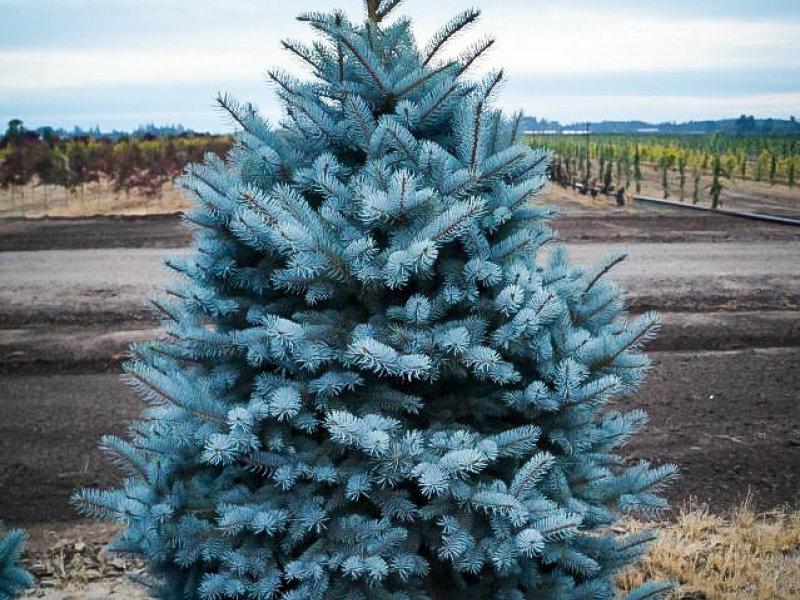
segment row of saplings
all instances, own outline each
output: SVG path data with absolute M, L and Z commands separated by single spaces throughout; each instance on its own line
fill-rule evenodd
M 635 184 L 636 193 L 641 193 L 642 171 L 646 164 L 659 174 L 664 199 L 678 192 L 681 202 L 689 195 L 687 183 L 691 180 L 693 184 L 691 195 L 693 203 L 698 202 L 704 189 L 708 189 L 713 203 L 715 194 L 713 185 L 704 188 L 700 183 L 703 176 L 710 176 L 718 183 L 721 178 L 770 182 L 770 186 L 782 183 L 792 187 L 796 184 L 796 176 L 800 161 L 798 141 L 792 137 L 772 138 L 715 135 L 677 135 L 639 134 L 634 135 L 602 134 L 593 137 L 598 141 L 571 135 L 535 136 L 529 138 L 532 144 L 546 145 L 555 152 L 556 157 L 551 166 L 553 179 L 563 184 L 579 184 L 587 190 L 607 193 L 615 188 L 630 188 Z M 677 186 L 673 180 L 673 173 L 677 175 Z
M 164 599 L 401 600 L 426 598 L 603 600 L 619 595 L 614 576 L 645 550 L 653 534 L 616 535 L 612 526 L 621 512 L 650 514 L 667 506 L 657 491 L 675 474 L 675 467 L 626 462 L 615 451 L 647 421 L 644 413 L 607 410 L 607 401 L 637 388 L 650 364 L 640 348 L 657 330 L 656 315 L 625 320 L 622 293 L 604 277 L 624 256 L 615 254 L 592 269 L 575 268 L 560 245 L 542 262 L 536 251 L 555 236 L 547 223 L 553 211 L 530 202 L 547 181 L 549 155 L 522 143 L 518 118 L 507 120 L 491 106 L 503 72 L 473 82 L 463 75 L 493 43 L 482 40 L 454 59 L 441 58 L 442 47 L 479 17 L 472 9 L 449 21 L 422 49 L 416 45 L 407 19 L 387 19 L 400 0 L 366 0 L 367 20 L 353 24 L 341 13 L 301 15 L 322 38 L 314 47 L 287 40 L 284 46 L 311 66 L 317 79 L 304 83 L 281 71 L 269 73 L 287 112 L 280 129 L 271 129 L 251 107 L 221 96 L 220 103 L 241 126 L 238 143 L 225 162 L 212 155 L 190 168 L 182 183 L 195 201 L 196 253 L 168 261 L 184 277 L 153 304 L 168 335 L 132 348 L 129 378 L 151 403 L 124 439 L 108 435 L 101 444 L 124 469 L 126 480 L 117 490 L 80 490 L 74 501 L 87 514 L 121 522 L 125 528 L 111 549 L 144 557 L 152 595 Z M 626 595 L 631 600 L 663 597 L 670 583 L 650 582 Z M 29 582 L 13 565 L 6 573 L 11 594 Z M 17 559 L 19 534 L 13 534 L 7 558 Z
M 634 182 L 636 195 L 641 192 L 642 172 L 642 163 L 637 145 L 632 158 L 626 153 L 620 158 L 607 158 L 601 154 L 598 159 L 597 177 L 592 176 L 593 163 L 585 154 L 579 153 L 577 158 L 556 154 L 551 163 L 551 179 L 559 184 L 577 189 L 583 194 L 591 194 L 594 198 L 599 194 L 614 196 L 619 206 L 625 205 L 626 193 Z M 704 157 L 703 166 L 692 167 L 691 174 L 687 168 L 687 153 L 679 153 L 676 157 L 672 155 L 664 155 L 653 167 L 660 175 L 660 183 L 664 200 L 668 199 L 675 190 L 671 186 L 670 175 L 673 170 L 677 170 L 678 180 L 677 184 L 679 200 L 683 202 L 688 196 L 687 184 L 690 176 L 692 184 L 691 200 L 693 204 L 698 204 L 707 191 L 711 207 L 716 210 L 721 204 L 721 195 L 724 189 L 723 179 L 732 177 L 730 167 L 726 168 L 719 153 L 710 156 L 710 166 L 708 170 L 712 182 L 705 187 L 702 183 L 702 178 L 706 169 Z M 794 167 L 790 167 L 789 185 L 794 186 Z
M 9 188 L 11 200 L 24 198 L 29 186 L 41 187 L 45 202 L 53 187 L 61 188 L 64 195 L 81 194 L 108 185 L 116 192 L 136 192 L 151 196 L 159 194 L 165 184 L 180 174 L 187 164 L 200 160 L 208 152 L 223 154 L 230 149 L 231 137 L 220 135 L 185 134 L 180 137 L 158 138 L 128 138 L 116 140 L 102 137 L 96 138 L 85 137 L 62 139 L 46 127 L 38 131 L 25 130 L 21 121 L 11 120 L 7 134 L 0 139 L 0 190 Z

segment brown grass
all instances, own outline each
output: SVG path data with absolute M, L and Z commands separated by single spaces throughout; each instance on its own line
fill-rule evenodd
M 110 182 L 96 182 L 87 185 L 81 190 L 66 191 L 61 187 L 41 185 L 10 189 L 0 189 L 0 217 L 25 217 L 62 216 L 72 217 L 117 214 L 126 215 L 159 214 L 185 210 L 191 205 L 180 189 L 168 183 L 155 195 L 149 196 L 134 191 L 129 193 L 114 191 Z M 784 185 L 771 186 L 763 182 L 734 180 L 724 180 L 723 207 L 800 215 L 800 186 L 790 188 Z M 541 197 L 541 202 L 577 211 L 634 212 L 638 207 L 631 200 L 634 190 L 628 189 L 628 206 L 617 208 L 613 198 L 601 195 L 595 198 L 551 183 Z M 662 194 L 660 187 L 660 175 L 646 166 L 643 170 L 642 193 L 660 198 Z M 671 182 L 671 200 L 680 200 L 676 182 Z M 688 180 L 686 203 L 690 204 L 692 181 Z M 702 205 L 708 204 L 707 191 L 703 190 Z
M 622 574 L 617 581 L 623 589 L 629 590 L 645 581 L 655 579 L 671 579 L 681 585 L 669 598 L 674 600 L 797 600 L 800 596 L 800 511 L 777 510 L 757 516 L 746 502 L 742 507 L 729 516 L 714 515 L 706 508 L 682 511 L 675 523 L 656 524 L 662 536 L 642 561 Z M 642 528 L 641 524 L 630 523 L 630 529 Z
M 667 600 L 797 600 L 800 596 L 800 511 L 776 510 L 758 515 L 746 504 L 728 516 L 715 515 L 706 507 L 682 510 L 675 521 L 644 523 L 631 520 L 624 524 L 625 532 L 645 528 L 656 528 L 662 535 L 644 558 L 619 576 L 617 583 L 626 592 L 648 580 L 673 580 L 681 585 Z M 30 549 L 25 561 L 28 567 L 38 566 L 39 590 L 30 592 L 30 597 L 41 597 L 41 588 L 50 588 L 43 597 L 61 600 L 68 598 L 108 598 L 108 585 L 115 588 L 114 598 L 144 598 L 141 592 L 126 579 L 126 573 L 136 572 L 140 565 L 126 562 L 122 567 L 99 549 L 117 532 L 116 527 L 90 522 L 79 524 L 54 523 L 32 527 Z M 59 595 L 55 590 L 69 590 L 69 594 Z
M 26 186 L 22 188 L 0 190 L 0 217 L 18 217 L 37 218 L 46 216 L 59 217 L 80 217 L 98 215 L 139 215 L 173 213 L 185 210 L 192 205 L 178 187 L 171 184 L 166 184 L 157 195 L 149 196 L 134 192 L 115 192 L 109 183 L 92 183 L 82 191 L 65 192 L 63 188 L 52 186 Z M 597 211 L 620 210 L 613 206 L 613 200 L 605 196 L 593 198 L 589 195 L 584 196 L 572 190 L 550 185 L 543 194 L 540 202 L 574 210 L 586 210 Z
M 73 217 L 97 215 L 136 215 L 169 213 L 184 210 L 190 206 L 188 201 L 180 189 L 172 184 L 167 184 L 155 195 L 149 196 L 134 191 L 129 193 L 117 191 L 107 182 L 88 183 L 83 190 L 64 191 L 64 188 L 53 186 L 26 186 L 22 188 L 0 190 L 0 217 L 27 217 L 32 218 L 48 216 Z

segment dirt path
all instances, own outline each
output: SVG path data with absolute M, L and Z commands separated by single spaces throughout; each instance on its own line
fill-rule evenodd
M 630 443 L 632 455 L 674 460 L 682 466 L 683 479 L 670 494 L 678 504 L 693 495 L 722 507 L 737 504 L 751 489 L 760 507 L 769 508 L 784 502 L 800 507 L 800 415 L 797 392 L 800 378 L 800 230 L 733 221 L 715 215 L 693 219 L 661 213 L 629 214 L 571 213 L 557 223 L 577 262 L 588 264 L 624 242 L 631 258 L 615 272 L 614 279 L 628 290 L 634 311 L 655 307 L 664 313 L 664 331 L 653 347 L 656 364 L 646 386 L 623 406 L 645 406 L 653 416 L 648 434 Z M 23 525 L 62 522 L 64 528 L 75 527 L 77 516 L 68 506 L 69 495 L 77 486 L 110 484 L 117 476 L 95 449 L 102 433 L 121 432 L 142 406 L 119 379 L 118 366 L 128 342 L 158 335 L 157 327 L 143 307 L 144 297 L 161 289 L 173 276 L 161 264 L 166 254 L 187 252 L 188 237 L 175 215 L 159 217 L 18 221 L 0 221 L 0 421 L 0 518 Z
M 800 228 L 774 225 L 708 213 L 649 207 L 637 209 L 609 209 L 604 203 L 593 210 L 571 210 L 554 220 L 554 224 L 562 239 L 569 241 L 609 241 L 618 242 L 641 241 L 677 243 L 772 240 L 789 240 L 800 241 Z M 179 214 L 136 216 L 124 216 L 26 219 L 0 219 L 0 252 L 58 249 L 173 247 L 189 245 L 192 232 L 183 224 Z
M 692 311 L 800 308 L 800 242 L 782 240 L 741 242 L 734 244 L 707 243 L 675 244 L 656 242 L 636 242 L 627 244 L 629 259 L 615 270 L 613 279 L 627 290 L 634 310 L 657 308 L 664 311 Z M 146 297 L 164 288 L 175 276 L 161 264 L 166 256 L 187 253 L 185 249 L 139 248 L 109 249 L 18 251 L 0 252 L 0 324 L 7 326 L 34 322 L 91 323 L 150 318 L 143 305 Z M 589 265 L 619 247 L 616 243 L 583 242 L 569 244 L 573 259 L 580 264 Z
M 800 505 L 800 410 L 796 393 L 800 386 L 800 369 L 789 367 L 800 364 L 800 348 L 719 352 L 654 352 L 655 366 L 647 383 L 634 397 L 621 403 L 625 408 L 645 407 L 652 419 L 646 434 L 634 439 L 627 448 L 633 456 L 675 461 L 681 466 L 683 478 L 669 494 L 678 503 L 691 496 L 714 503 L 716 507 L 737 505 L 750 489 L 759 506 L 770 507 L 783 503 Z M 6 375 L 0 379 L 0 501 L 5 519 L 13 523 L 72 520 L 77 516 L 68 505 L 69 495 L 78 487 L 110 484 L 118 475 L 96 449 L 98 438 L 105 433 L 121 433 L 143 405 L 115 373 L 69 375 Z

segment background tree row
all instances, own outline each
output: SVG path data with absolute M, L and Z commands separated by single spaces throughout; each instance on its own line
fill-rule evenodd
M 17 120 L 10 122 L 6 133 L 0 141 L 0 188 L 16 190 L 23 194 L 26 185 L 60 186 L 65 191 L 83 191 L 87 185 L 98 182 L 111 183 L 115 191 L 135 191 L 150 195 L 156 194 L 164 184 L 179 175 L 187 164 L 200 161 L 208 151 L 223 156 L 231 146 L 231 136 L 188 133 L 167 137 L 152 136 L 111 138 L 85 136 L 62 138 L 47 128 L 37 131 L 26 131 Z
M 722 178 L 762 182 L 793 187 L 800 169 L 800 140 L 792 137 L 778 138 L 714 135 L 646 135 L 544 135 L 528 137 L 532 146 L 547 146 L 558 156 L 552 165 L 552 178 L 565 185 L 579 182 L 605 190 L 623 187 L 640 192 L 645 168 L 658 173 L 664 198 L 675 196 L 683 200 L 689 197 L 695 202 L 707 192 L 712 202 L 718 202 Z M 701 177 L 711 177 L 712 183 L 708 186 L 701 186 Z

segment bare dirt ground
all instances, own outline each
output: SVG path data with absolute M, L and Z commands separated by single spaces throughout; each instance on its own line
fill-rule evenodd
M 643 406 L 651 413 L 649 432 L 630 443 L 631 458 L 669 459 L 680 464 L 683 477 L 670 493 L 674 506 L 704 500 L 721 512 L 752 495 L 757 508 L 769 509 L 779 505 L 800 506 L 800 411 L 797 404 L 800 360 L 800 230 L 709 215 L 640 207 L 610 208 L 607 203 L 551 189 L 550 199 L 566 209 L 556 225 L 577 261 L 587 264 L 620 243 L 630 250 L 630 261 L 616 272 L 616 280 L 628 289 L 633 312 L 655 307 L 663 311 L 663 333 L 651 347 L 655 365 L 647 384 L 632 398 L 620 401 L 622 407 Z M 28 527 L 32 535 L 28 562 L 41 584 L 30 596 L 58 600 L 147 597 L 125 580 L 126 574 L 137 573 L 141 566 L 107 556 L 99 549 L 113 534 L 114 528 L 80 519 L 68 506 L 69 495 L 76 487 L 114 484 L 118 476 L 95 449 L 103 433 L 123 433 L 127 422 L 137 414 L 142 404 L 121 381 L 118 368 L 129 342 L 159 335 L 157 324 L 142 307 L 144 298 L 167 283 L 172 275 L 159 265 L 166 254 L 185 252 L 191 237 L 176 214 L 130 217 L 122 216 L 0 220 L 0 429 L 0 519 Z M 680 523 L 662 526 L 687 546 Z M 677 568 L 662 568 L 656 575 L 683 577 Z M 669 545 L 655 558 L 673 555 Z
M 5 284 L 0 290 L 0 324 L 6 331 L 39 330 L 45 325 L 101 327 L 111 323 L 139 321 L 135 328 L 149 328 L 153 321 L 143 302 L 173 280 L 174 275 L 161 264 L 165 256 L 186 253 L 186 249 L 131 248 L 123 249 L 103 249 L 18 252 L 0 252 L 0 279 Z M 665 312 L 692 313 L 747 311 L 795 311 L 800 309 L 800 265 L 798 259 L 800 243 L 792 241 L 729 243 L 668 244 L 644 242 L 627 244 L 630 259 L 615 271 L 615 280 L 626 289 L 631 308 L 635 313 L 654 308 Z M 618 246 L 601 242 L 570 243 L 571 254 L 578 263 L 589 265 Z M 115 326 L 104 333 L 120 332 L 120 328 Z M 6 338 L 24 335 L 5 333 Z M 752 326 L 736 322 L 737 327 Z
M 669 459 L 681 465 L 682 481 L 671 490 L 670 497 L 679 503 L 691 496 L 719 507 L 737 505 L 751 492 L 760 507 L 771 507 L 785 503 L 800 507 L 800 410 L 797 405 L 800 374 L 800 348 L 772 348 L 740 351 L 661 351 L 652 353 L 655 363 L 651 377 L 635 396 L 620 403 L 623 408 L 645 407 L 652 418 L 646 434 L 635 439 L 630 446 L 631 455 L 641 458 Z M 51 521 L 73 521 L 77 516 L 68 506 L 69 495 L 78 487 L 109 485 L 116 480 L 116 473 L 95 448 L 103 433 L 124 433 L 126 424 L 143 406 L 116 373 L 85 373 L 73 374 L 5 374 L 0 381 L 0 456 L 0 503 L 5 521 L 26 524 Z
M 729 209 L 784 216 L 794 218 L 800 217 L 800 185 L 789 186 L 783 180 L 771 185 L 767 180 L 755 181 L 751 179 L 752 173 L 748 174 L 749 179 L 742 181 L 735 172 L 731 178 L 722 177 L 720 181 L 723 187 L 720 199 L 720 206 Z M 606 197 L 591 198 L 553 184 L 545 194 L 550 202 L 572 204 L 579 203 L 585 207 L 609 205 L 610 200 Z M 693 195 L 694 185 L 691 169 L 687 169 L 684 191 L 681 194 L 678 169 L 674 168 L 668 173 L 668 200 L 690 204 L 694 203 Z M 660 168 L 651 164 L 642 164 L 641 194 L 659 198 L 664 198 L 664 192 Z M 707 172 L 701 176 L 697 205 L 710 206 L 709 190 L 712 182 L 711 174 Z M 625 191 L 630 204 L 635 205 L 631 198 L 637 193 L 632 183 Z M 597 178 L 593 178 L 594 185 L 598 182 Z
M 652 414 L 649 430 L 630 444 L 630 456 L 676 461 L 682 469 L 682 479 L 669 493 L 676 506 L 694 498 L 721 510 L 739 504 L 750 492 L 757 508 L 769 509 L 779 505 L 800 506 L 800 276 L 800 229 L 733 219 L 729 217 L 634 207 L 609 210 L 608 203 L 574 196 L 560 198 L 557 189 L 551 195 L 566 211 L 555 223 L 576 261 L 587 265 L 620 243 L 629 249 L 630 259 L 613 276 L 628 292 L 633 313 L 656 307 L 663 312 L 663 331 L 651 348 L 655 366 L 645 386 L 621 406 L 643 406 Z M 92 217 L 0 220 L 0 418 L 0 519 L 31 529 L 33 559 L 65 538 L 105 540 L 114 530 L 81 520 L 67 504 L 75 487 L 113 484 L 118 477 L 95 448 L 103 433 L 123 433 L 127 422 L 137 414 L 142 405 L 119 378 L 119 363 L 129 342 L 159 335 L 158 325 L 142 307 L 145 297 L 161 288 L 173 276 L 160 265 L 164 255 L 185 252 L 191 238 L 176 214 L 133 217 Z M 93 598 L 112 594 L 105 583 Z M 48 593 L 47 598 L 69 598 L 69 593 Z M 91 597 L 82 592 L 73 598 Z
M 796 186 L 790 187 L 782 182 L 770 185 L 768 181 L 754 181 L 750 179 L 743 181 L 735 174 L 730 178 L 721 178 L 723 189 L 720 201 L 723 208 L 773 214 L 796 218 L 800 215 L 800 187 Z M 648 165 L 643 170 L 642 194 L 663 198 L 660 170 Z M 681 201 L 677 169 L 673 169 L 669 175 L 669 200 Z M 709 189 L 711 182 L 711 174 L 704 174 L 701 180 L 701 191 L 698 204 L 709 206 Z M 683 201 L 688 203 L 692 202 L 693 183 L 691 174 L 687 172 L 687 179 Z
M 640 205 L 621 208 L 612 207 L 609 198 L 592 199 L 568 190 L 552 187 L 545 200 L 556 203 L 563 214 L 554 222 L 561 238 L 567 241 L 600 241 L 618 243 L 641 241 L 669 243 L 776 240 L 800 241 L 800 230 L 792 227 L 780 227 L 769 223 L 745 220 L 715 214 Z M 113 215 L 0 219 L 0 251 L 21 251 L 67 249 L 127 248 L 160 248 L 181 247 L 190 243 L 191 231 L 184 226 L 178 212 L 143 215 Z

